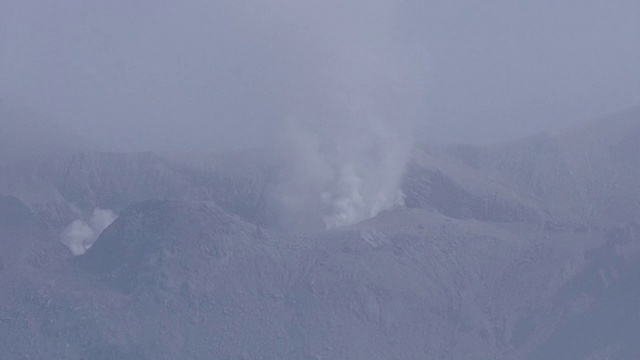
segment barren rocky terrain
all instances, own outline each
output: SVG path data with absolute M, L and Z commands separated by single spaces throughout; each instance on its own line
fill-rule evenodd
M 20 160 L 5 153 L 0 165 L 0 359 L 584 359 L 632 359 L 640 357 L 640 127 L 640 108 L 631 110 L 556 134 L 541 134 L 515 142 L 482 146 L 460 145 L 417 145 L 403 179 L 404 204 L 360 223 L 324 231 L 287 231 L 280 228 L 268 194 L 281 166 L 260 151 L 198 156 L 95 152 L 81 145 L 48 147 Z M 59 242 L 60 234 L 75 219 L 88 217 L 95 208 L 111 209 L 119 215 L 84 255 L 75 257 Z

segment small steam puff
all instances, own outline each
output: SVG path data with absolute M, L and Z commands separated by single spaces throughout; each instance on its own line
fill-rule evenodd
M 93 244 L 98 237 L 109 225 L 115 221 L 117 217 L 112 210 L 96 208 L 88 222 L 81 219 L 75 220 L 66 227 L 60 237 L 61 242 L 68 247 L 72 254 L 76 256 L 84 254 Z

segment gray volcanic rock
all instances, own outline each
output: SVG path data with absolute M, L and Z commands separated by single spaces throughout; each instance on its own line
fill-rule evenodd
M 334 230 L 305 234 L 274 231 L 268 194 L 280 166 L 251 152 L 202 160 L 158 156 L 149 153 L 125 154 L 73 151 L 3 165 L 0 177 L 0 217 L 0 358 L 77 359 L 466 359 L 631 359 L 640 357 L 638 321 L 640 238 L 640 110 L 634 110 L 557 135 L 540 135 L 517 142 L 488 146 L 425 146 L 416 149 L 404 179 L 405 207 L 388 210 L 369 220 Z M 84 255 L 72 258 L 58 242 L 56 229 L 97 206 L 115 209 L 120 215 Z
M 241 354 L 247 358 L 281 359 L 315 358 L 383 359 L 396 356 L 406 359 L 419 359 L 428 356 L 449 359 L 469 356 L 480 349 L 487 354 L 498 354 L 491 326 L 483 307 L 491 303 L 489 291 L 495 286 L 504 262 L 520 251 L 526 243 L 509 239 L 510 232 L 488 226 L 465 229 L 462 223 L 440 216 L 430 217 L 422 210 L 392 212 L 375 221 L 318 235 L 302 237 L 269 232 L 229 215 L 213 204 L 200 202 L 148 201 L 129 207 L 102 235 L 88 253 L 73 260 L 78 268 L 86 272 L 78 282 L 95 283 L 99 294 L 111 293 L 108 300 L 92 298 L 91 291 L 83 294 L 85 305 L 103 313 L 94 317 L 110 319 L 113 328 L 135 340 L 130 346 L 147 358 L 159 359 L 182 358 L 229 358 Z M 463 346 L 454 345 L 463 338 Z
M 74 259 L 87 282 L 96 284 L 100 296 L 111 293 L 109 301 L 93 298 L 96 309 L 107 312 L 95 317 L 111 319 L 112 326 L 136 341 L 126 345 L 148 358 L 226 358 L 241 354 L 248 358 L 283 358 L 418 359 L 428 357 L 448 359 L 473 358 L 479 354 L 487 358 L 558 358 L 559 354 L 571 355 L 619 349 L 621 354 L 636 354 L 632 335 L 600 342 L 588 349 L 575 337 L 559 348 L 554 336 L 564 336 L 577 320 L 595 311 L 609 313 L 605 304 L 611 301 L 624 301 L 632 310 L 635 291 L 623 285 L 634 278 L 633 260 L 639 255 L 638 237 L 633 227 L 613 228 L 605 233 L 549 232 L 531 225 L 511 225 L 445 217 L 430 209 L 393 210 L 361 224 L 312 236 L 291 236 L 263 230 L 230 215 L 211 203 L 148 201 L 128 208 L 85 255 Z M 608 288 L 620 288 L 621 299 L 612 300 Z M 595 337 L 604 330 L 594 327 L 588 334 Z M 625 255 L 611 253 L 617 246 Z
M 485 221 L 543 223 L 552 228 L 557 226 L 604 228 L 622 222 L 637 222 L 640 217 L 640 161 L 637 147 L 640 142 L 640 108 L 634 108 L 556 135 L 543 134 L 507 144 L 484 146 L 452 145 L 420 148 L 408 171 L 404 186 L 408 207 L 432 207 L 443 213 L 456 218 L 473 218 Z
M 622 113 L 572 129 L 560 134 L 535 137 L 492 150 L 480 164 L 486 174 L 497 181 L 510 184 L 520 192 L 531 195 L 550 212 L 555 219 L 566 218 L 578 223 L 600 226 L 614 225 L 618 222 L 628 222 L 637 221 L 640 207 L 640 161 L 636 147 L 640 140 L 640 108 L 634 108 Z
M 410 208 L 432 208 L 445 215 L 458 219 L 472 218 L 483 221 L 502 222 L 525 222 L 537 224 L 542 223 L 549 217 L 533 198 L 524 196 L 511 187 L 484 179 L 480 176 L 473 177 L 474 173 L 466 169 L 444 169 L 428 162 L 424 163 L 415 160 L 410 166 L 404 179 L 403 190 L 406 196 L 405 205 Z
M 637 341 L 640 335 L 638 304 L 640 303 L 640 286 L 638 282 L 640 278 L 640 226 L 636 225 L 620 226 L 610 229 L 605 235 L 606 243 L 584 253 L 585 262 L 581 271 L 572 278 L 550 299 L 554 305 L 523 320 L 524 327 L 550 319 L 559 323 L 551 329 L 544 329 L 547 338 L 528 355 L 530 359 L 564 358 L 575 359 L 583 358 L 596 359 L 634 359 L 640 355 L 640 347 Z M 541 330 L 534 327 L 533 331 L 542 332 Z
M 19 274 L 23 274 L 61 260 L 66 257 L 63 247 L 57 242 L 57 238 L 50 232 L 46 228 L 20 200 L 11 196 L 0 196 L 0 280 L 6 280 Z
M 149 285 L 145 278 L 159 279 L 159 273 L 180 273 L 195 268 L 204 272 L 212 266 L 228 258 L 236 248 L 249 249 L 254 245 L 252 241 L 257 232 L 256 227 L 226 213 L 213 203 L 148 200 L 134 205 L 124 211 L 118 220 L 103 233 L 101 237 L 86 255 L 77 259 L 78 266 L 87 271 L 96 274 L 121 290 L 127 292 Z

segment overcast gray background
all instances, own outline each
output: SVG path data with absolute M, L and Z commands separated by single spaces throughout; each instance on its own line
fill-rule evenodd
M 19 104 L 102 144 L 125 149 L 210 148 L 259 144 L 284 113 L 291 91 L 311 97 L 322 87 L 323 73 L 315 74 L 316 61 L 331 53 L 342 35 L 352 39 L 354 45 L 365 39 L 373 44 L 354 58 L 378 57 L 393 48 L 385 45 L 376 54 L 376 39 L 391 37 L 394 43 L 419 55 L 424 70 L 415 81 L 426 89 L 415 101 L 420 125 L 420 140 L 443 142 L 482 142 L 506 140 L 547 129 L 555 129 L 604 115 L 640 103 L 640 1 L 628 0 L 444 1 L 373 1 L 355 0 L 348 3 L 281 0 L 271 1 L 161 1 L 0 0 L 0 95 L 4 103 Z M 382 13 L 389 17 L 379 22 Z M 313 91 L 305 90 L 312 83 Z

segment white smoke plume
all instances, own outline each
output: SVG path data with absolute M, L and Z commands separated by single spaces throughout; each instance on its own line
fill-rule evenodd
M 88 222 L 81 219 L 74 220 L 65 228 L 60 237 L 60 241 L 69 248 L 72 254 L 76 256 L 84 254 L 93 244 L 99 236 L 109 225 L 115 221 L 117 217 L 113 211 L 106 209 L 95 208 Z
M 281 154 L 287 161 L 287 167 L 276 191 L 276 199 L 280 205 L 284 227 L 295 228 L 323 227 L 330 228 L 347 225 L 372 217 L 385 210 L 402 204 L 403 198 L 400 185 L 412 149 L 412 126 L 416 121 L 416 105 L 421 100 L 424 68 L 420 52 L 394 40 L 396 0 L 375 0 L 366 2 L 318 1 L 310 0 L 287 12 L 294 15 L 287 24 L 288 33 L 295 34 L 289 41 L 293 49 L 286 48 L 291 69 L 283 78 L 288 80 L 283 97 L 285 118 L 277 136 Z

